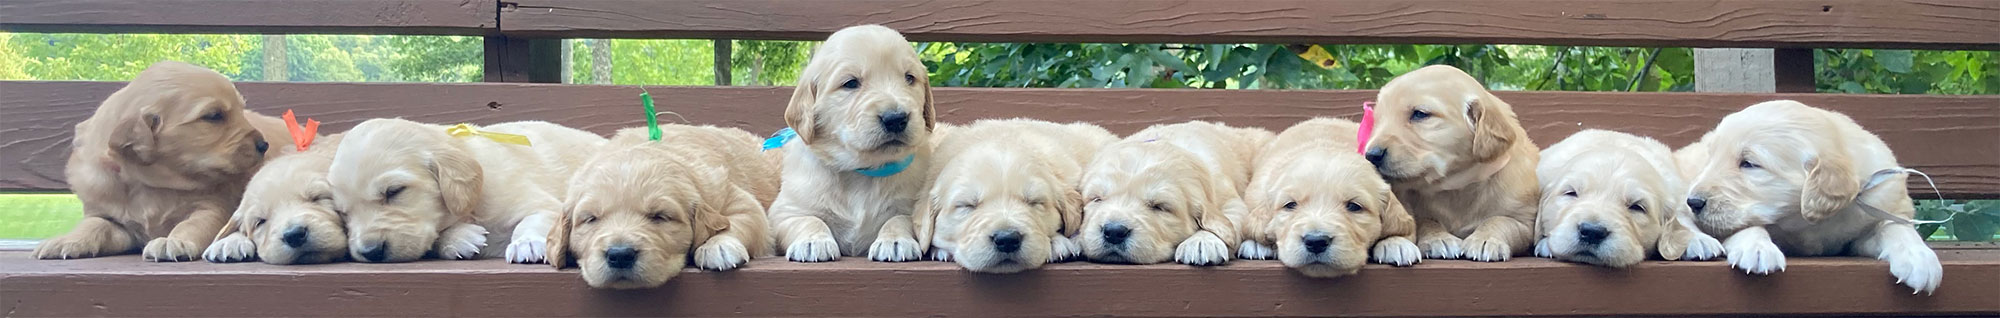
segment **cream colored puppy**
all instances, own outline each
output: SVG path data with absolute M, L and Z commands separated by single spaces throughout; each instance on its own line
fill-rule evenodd
M 401 119 L 372 119 L 355 126 L 342 140 L 328 173 L 336 208 L 346 216 L 350 255 L 359 262 L 408 262 L 431 254 L 444 259 L 473 259 L 503 252 L 511 263 L 543 263 L 548 235 L 560 216 L 561 195 L 566 190 L 568 177 L 606 140 L 596 134 L 535 120 L 474 128 L 481 133 L 454 137 L 445 126 L 423 124 Z M 500 133 L 525 136 L 530 145 L 504 143 L 483 133 Z
M 1274 256 L 1287 266 L 1311 277 L 1333 277 L 1354 274 L 1369 260 L 1399 266 L 1410 266 L 1419 261 L 1420 255 L 1412 238 L 1416 226 L 1412 217 L 1374 169 L 1357 151 L 1358 125 L 1345 119 L 1316 118 L 1296 124 L 1280 133 L 1259 152 L 1253 176 L 1244 195 L 1251 217 L 1242 227 L 1246 241 L 1238 256 L 1249 259 L 1268 259 Z
M 291 146 L 282 138 L 266 140 L 264 134 L 286 134 L 281 120 L 245 110 L 244 100 L 227 78 L 211 70 L 181 62 L 167 61 L 152 65 L 104 101 L 92 116 L 77 124 L 65 173 L 66 180 L 84 204 L 84 218 L 70 232 L 41 242 L 33 253 L 39 259 L 83 258 L 139 252 L 149 261 L 184 261 L 197 259 L 236 208 L 249 178 L 269 156 L 267 148 Z
M 660 286 L 679 273 L 690 262 L 705 270 L 730 270 L 742 266 L 753 258 L 772 255 L 773 247 L 763 208 L 778 192 L 778 155 L 758 153 L 759 138 L 741 129 L 706 126 L 662 125 L 661 141 L 649 141 L 647 128 L 629 128 L 617 132 L 604 152 L 588 162 L 572 178 L 565 197 L 563 217 L 549 238 L 551 264 L 560 269 L 575 261 L 588 285 L 600 288 L 648 288 Z
M 1451 66 L 1436 65 L 1419 69 L 1390 80 L 1379 93 L 1374 130 L 1364 155 L 1390 183 L 1417 220 L 1417 241 L 1426 258 L 1500 261 L 1529 252 L 1536 235 L 1529 225 L 1535 216 L 1539 196 L 1535 173 L 1539 150 L 1520 126 L 1508 104 L 1495 97 L 1470 76 Z
M 1084 207 L 1084 223 L 1076 239 L 1088 259 L 1098 262 L 1147 264 L 1174 261 L 1185 264 L 1206 266 L 1225 264 L 1232 255 L 1231 244 L 1239 244 L 1236 226 L 1247 213 L 1240 191 L 1248 181 L 1256 148 L 1273 137 L 1271 132 L 1253 128 L 1234 128 L 1216 123 L 1198 121 L 1150 127 L 1102 149 L 1086 168 L 1081 185 L 1082 192 L 1088 199 Z
M 935 260 L 954 261 L 973 272 L 1012 273 L 1037 268 L 1046 263 L 1074 259 L 1082 249 L 1069 238 L 1076 234 L 1081 218 L 1082 195 L 1077 191 L 1077 181 L 1085 164 L 1099 148 L 1119 139 L 1107 130 L 1088 123 L 1061 124 L 1027 119 L 1004 120 L 982 120 L 962 128 L 941 139 L 934 154 L 936 178 L 926 200 L 920 202 L 915 219 L 919 244 L 927 247 Z
M 1698 142 L 1675 153 L 1683 173 L 1691 177 L 1691 192 L 1686 201 L 1696 215 L 1695 224 L 1704 232 L 1721 238 L 1731 266 L 1759 276 L 1784 270 L 1786 256 L 1852 255 L 1877 257 L 1889 262 L 1891 273 L 1901 283 L 1921 292 L 1933 292 L 1942 281 L 1943 271 L 1938 258 L 1906 220 L 1914 217 L 1914 207 L 1906 186 L 1906 176 L 1887 144 L 1845 115 L 1786 100 L 1759 103 L 1727 116 Z
M 782 189 L 768 212 L 779 247 L 790 261 L 819 262 L 864 254 L 876 261 L 915 261 L 923 254 L 910 223 L 911 212 L 928 186 L 932 131 L 935 117 L 926 70 L 911 45 L 896 31 L 873 24 L 846 28 L 832 34 L 815 52 L 802 74 L 785 113 L 786 124 L 796 132 L 796 138 L 783 143 Z
M 1719 241 L 1695 228 L 1692 215 L 1681 197 L 1685 185 L 1673 161 L 1671 149 L 1653 139 L 1607 130 L 1584 130 L 1543 150 L 1537 172 L 1542 194 L 1537 221 L 1536 255 L 1567 261 L 1621 268 L 1633 265 L 1654 254 L 1668 260 L 1705 260 L 1720 256 L 1723 249 Z
M 307 151 L 301 152 L 291 147 L 270 150 L 274 152 L 282 152 L 282 156 L 265 163 L 251 180 L 240 204 L 216 239 L 204 252 L 203 257 L 210 262 L 224 263 L 257 260 L 276 265 L 327 263 L 347 258 L 346 233 L 341 216 L 334 211 L 331 188 L 326 177 L 342 134 L 315 138 Z

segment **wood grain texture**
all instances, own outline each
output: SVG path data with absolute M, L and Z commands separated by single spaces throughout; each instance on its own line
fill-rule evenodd
M 1177 0 L 987 0 L 971 1 L 851 0 L 800 2 L 781 0 L 508 0 L 519 7 L 501 10 L 502 32 L 521 35 L 582 38 L 617 37 L 819 40 L 840 27 L 862 24 L 882 24 L 903 31 L 912 41 L 1386 44 L 1390 43 L 1540 44 L 1557 45 L 1724 47 L 1827 47 L 2000 49 L 2000 6 L 2000 2 L 1985 0 L 1830 0 L 1808 1 L 1563 0 L 1460 1 L 1422 0 L 1273 1 Z
M 60 261 L 31 260 L 25 252 L 0 252 L 0 309 L 14 316 L 191 316 L 246 315 L 273 316 L 534 316 L 869 317 L 1016 316 L 1277 317 L 1324 316 L 1815 315 L 2000 315 L 2000 296 L 1990 289 L 2000 283 L 2000 250 L 1941 250 L 1946 279 L 1934 296 L 1912 295 L 1889 275 L 1887 263 L 1867 258 L 1792 258 L 1786 272 L 1764 277 L 1745 276 L 1722 262 L 1645 262 L 1624 271 L 1527 258 L 1501 263 L 1431 260 L 1407 269 L 1371 264 L 1355 276 L 1312 280 L 1271 261 L 1237 261 L 1225 266 L 1056 264 L 1034 271 L 1011 275 L 972 274 L 946 262 L 882 263 L 850 258 L 830 263 L 795 263 L 776 258 L 760 259 L 735 272 L 685 272 L 659 289 L 627 291 L 589 290 L 573 270 L 557 271 L 543 265 L 515 265 L 496 260 L 290 266 L 256 264 L 146 263 L 133 256 Z
M 0 30 L 12 32 L 147 33 L 316 33 L 474 35 L 485 34 L 497 27 L 497 2 L 490 0 L 352 0 L 318 1 L 264 0 L 0 0 Z
M 2000 96 L 1531 92 L 1497 92 L 1513 106 L 1535 142 L 1545 146 L 1584 128 L 1613 129 L 1656 138 L 1675 147 L 1694 141 L 1727 114 L 1752 104 L 1773 99 L 1791 99 L 1848 114 L 1889 143 L 1903 164 L 1930 173 L 1949 197 L 2000 197 Z M 289 108 L 325 123 L 323 131 L 342 131 L 368 118 L 399 117 L 438 123 L 469 122 L 486 124 L 522 120 L 545 120 L 601 133 L 643 124 L 637 87 L 524 84 L 387 84 L 254 82 L 238 84 L 252 109 L 275 115 Z M 963 123 L 982 118 L 1028 117 L 1060 121 L 1085 121 L 1100 124 L 1118 133 L 1131 133 L 1153 124 L 1205 119 L 1278 130 L 1312 116 L 1358 117 L 1360 103 L 1374 98 L 1374 90 L 1295 91 L 1271 90 L 1056 89 L 939 88 L 935 90 L 941 121 Z M 0 190 L 64 190 L 61 173 L 73 125 L 88 116 L 101 100 L 123 84 L 118 82 L 50 82 L 0 81 L 0 132 Z M 694 123 L 741 127 L 765 135 L 782 126 L 782 110 L 792 90 L 788 87 L 648 87 L 661 110 L 677 112 Z M 1933 198 L 1927 191 L 1912 190 L 1914 197 Z M 1912 189 L 1927 189 L 1920 181 Z

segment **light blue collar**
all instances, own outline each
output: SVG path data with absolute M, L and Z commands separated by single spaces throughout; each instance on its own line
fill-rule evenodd
M 854 172 L 870 177 L 880 178 L 895 175 L 905 170 L 914 161 L 915 155 L 911 154 L 898 161 L 884 164 L 880 166 L 869 168 L 855 169 Z M 766 139 L 763 143 L 762 150 L 767 150 L 779 148 L 783 146 L 791 140 L 797 137 L 795 130 L 788 127 L 775 132 L 773 136 Z

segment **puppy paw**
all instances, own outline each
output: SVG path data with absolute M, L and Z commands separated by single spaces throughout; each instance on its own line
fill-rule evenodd
M 693 259 L 696 266 L 704 270 L 719 271 L 731 270 L 742 266 L 751 258 L 746 248 L 738 239 L 732 236 L 718 236 L 712 238 L 696 249 Z
M 1461 245 L 1465 240 L 1448 234 L 1444 234 L 1420 239 L 1419 245 L 1423 252 L 1423 258 L 1436 259 L 1458 259 L 1464 254 Z
M 1696 234 L 1687 239 L 1685 251 L 1679 260 L 1688 261 L 1700 261 L 1711 260 L 1722 256 L 1725 250 L 1721 242 L 1711 236 L 1704 234 Z
M 1726 258 L 1733 268 L 1740 269 L 1749 274 L 1766 275 L 1784 270 L 1786 261 L 1783 253 L 1775 244 L 1767 240 L 1731 240 L 1726 242 L 1724 247 L 1728 252 Z
M 462 223 L 448 228 L 440 234 L 433 248 L 440 259 L 460 260 L 475 259 L 479 258 L 482 249 L 488 245 L 486 241 L 487 230 L 481 226 L 467 223 Z M 508 252 L 512 254 L 512 244 Z M 544 251 L 546 250 L 544 241 Z
M 1897 278 L 1898 282 L 1913 289 L 1913 293 L 1922 292 L 1928 294 L 1933 294 L 1940 284 L 1944 273 L 1941 265 L 1934 251 L 1920 245 L 1915 247 L 1884 253 L 1883 258 L 1890 263 L 1892 275 Z
M 1081 245 L 1067 237 L 1059 235 L 1051 236 L 1051 257 L 1049 261 L 1051 263 L 1072 261 L 1080 258 L 1082 249 Z
M 821 235 L 814 237 L 796 240 L 785 249 L 786 258 L 795 262 L 825 262 L 838 260 L 841 256 L 838 244 L 834 239 L 827 235 Z
M 159 262 L 170 262 L 191 261 L 201 254 L 201 248 L 196 247 L 195 243 L 184 240 L 168 237 L 161 237 L 148 242 L 142 252 L 143 258 L 148 261 Z
M 1412 266 L 1420 261 L 1422 257 L 1417 244 L 1405 237 L 1396 236 L 1383 239 L 1376 243 L 1370 256 L 1375 263 L 1392 265 L 1400 267 Z
M 504 256 L 510 263 L 525 264 L 537 264 L 544 263 L 545 256 L 547 252 L 547 238 L 541 235 L 522 235 L 522 237 L 515 238 L 509 245 Z
M 1466 258 L 1474 261 L 1489 262 L 1495 262 L 1506 261 L 1511 257 L 1512 251 L 1510 244 L 1501 239 L 1482 236 L 1476 234 L 1472 237 L 1463 241 L 1463 253 Z
M 1273 247 L 1266 246 L 1253 240 L 1245 240 L 1238 244 L 1238 258 L 1241 259 L 1267 260 L 1272 259 L 1276 256 Z
M 1195 234 L 1177 246 L 1175 253 L 1175 258 L 1178 263 L 1199 266 L 1213 266 L 1225 264 L 1229 259 L 1229 251 L 1226 243 L 1213 233 L 1203 231 Z
M 949 262 L 953 261 L 953 256 L 950 250 L 942 248 L 938 248 L 932 247 L 930 253 L 930 259 L 936 261 Z
M 868 253 L 871 260 L 885 262 L 899 262 L 916 261 L 921 259 L 922 249 L 918 247 L 918 243 L 914 239 L 906 238 L 894 238 L 888 239 L 878 238 L 869 248 Z
M 255 244 L 246 236 L 240 233 L 235 233 L 214 242 L 203 252 L 203 258 L 209 262 L 220 263 L 242 262 L 255 260 L 257 251 Z
M 65 235 L 43 241 L 37 245 L 33 253 L 37 259 L 71 259 L 96 257 L 102 247 L 100 241 L 93 240 L 76 239 L 69 235 Z
M 1534 255 L 1538 257 L 1549 258 L 1553 258 L 1554 256 L 1552 250 L 1548 245 L 1548 241 L 1545 237 L 1537 240 L 1536 244 L 1533 250 Z

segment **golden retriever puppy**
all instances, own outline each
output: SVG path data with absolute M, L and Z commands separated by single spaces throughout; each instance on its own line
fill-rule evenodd
M 1677 162 L 1693 184 L 1686 202 L 1695 215 L 1695 225 L 1708 234 L 1721 237 L 1730 265 L 1758 276 L 1784 270 L 1786 256 L 1854 255 L 1875 257 L 1889 262 L 1891 274 L 1901 283 L 1921 292 L 1934 292 L 1942 281 L 1943 271 L 1939 260 L 1907 220 L 1914 216 L 1914 207 L 1906 186 L 1906 176 L 1887 144 L 1845 115 L 1786 100 L 1759 103 L 1727 116 L 1699 141 L 1676 153 Z
M 251 179 L 240 203 L 228 222 L 203 254 L 207 261 L 220 263 L 258 260 L 275 265 L 325 263 L 347 258 L 346 232 L 341 217 L 333 208 L 332 190 L 326 177 L 341 136 L 336 134 L 315 139 L 306 151 L 301 152 L 291 147 L 270 150 L 283 155 L 265 163 Z
M 1476 80 L 1455 67 L 1438 65 L 1421 68 L 1393 79 L 1379 91 L 1374 130 L 1364 155 L 1390 183 L 1417 221 L 1417 241 L 1426 258 L 1500 261 L 1529 252 L 1535 234 L 1529 224 L 1535 216 L 1539 190 L 1534 172 L 1539 151 L 1519 124 L 1510 106 L 1483 88 Z
M 1088 259 L 1096 262 L 1146 264 L 1174 261 L 1185 264 L 1204 266 L 1225 264 L 1232 255 L 1231 244 L 1240 244 L 1236 227 L 1247 214 L 1240 191 L 1248 181 L 1252 162 L 1258 147 L 1273 137 L 1271 132 L 1253 128 L 1233 128 L 1217 123 L 1196 121 L 1185 123 L 1153 126 L 1103 148 L 1087 166 L 1080 186 L 1086 199 L 1083 224 L 1076 239 Z
M 732 270 L 753 258 L 772 255 L 773 246 L 763 208 L 774 197 L 778 187 L 778 155 L 758 152 L 759 138 L 741 129 L 706 126 L 662 125 L 661 141 L 649 141 L 646 127 L 620 130 L 601 153 L 581 168 L 571 180 L 563 204 L 563 216 L 549 237 L 550 263 L 560 270 L 573 261 L 580 266 L 583 279 L 596 288 L 650 288 L 662 285 L 677 274 L 690 262 L 705 270 Z
M 954 131 L 939 141 L 933 156 L 936 179 L 916 212 L 915 225 L 920 245 L 928 248 L 934 259 L 956 262 L 968 270 L 989 273 L 1012 273 L 1037 268 L 1045 263 L 1071 260 L 1080 253 L 1080 247 L 1070 239 L 1080 227 L 1082 198 L 1076 187 L 1084 165 L 1101 146 L 1119 140 L 1116 136 L 1101 127 L 1086 123 L 1061 124 L 1027 119 L 982 120 Z
M 336 209 L 346 216 L 350 254 L 354 260 L 370 262 L 408 262 L 430 254 L 444 259 L 472 259 L 504 252 L 507 260 L 516 263 L 541 263 L 546 253 L 547 236 L 556 224 L 569 177 L 606 139 L 588 132 L 539 121 L 516 122 L 473 128 L 476 132 L 456 136 L 445 126 L 423 124 L 401 119 L 371 119 L 346 132 L 328 172 Z M 504 142 L 508 139 L 492 133 L 526 136 L 528 145 Z
M 265 134 L 285 135 L 285 128 L 279 119 L 247 111 L 243 99 L 227 78 L 211 70 L 180 62 L 167 61 L 154 64 L 104 101 L 92 116 L 77 125 L 65 173 L 68 183 L 84 204 L 85 218 L 69 232 L 42 242 L 33 253 L 40 259 L 82 258 L 139 252 L 150 261 L 182 261 L 198 259 L 237 206 L 247 181 L 267 157 L 266 149 L 291 145 L 282 138 L 266 140 Z
M 1410 266 L 1420 260 L 1418 249 L 1411 237 L 1415 232 L 1415 221 L 1374 168 L 1357 151 L 1358 125 L 1344 119 L 1316 118 L 1296 124 L 1280 133 L 1260 151 L 1254 166 L 1255 171 L 1244 195 L 1251 217 L 1242 227 L 1246 242 L 1239 256 L 1251 259 L 1268 259 L 1274 256 L 1287 266 L 1311 277 L 1333 277 L 1354 274 L 1369 260 L 1399 266 Z
M 818 262 L 865 254 L 875 261 L 913 261 L 921 258 L 922 251 L 911 226 L 910 215 L 928 185 L 932 132 L 936 118 L 925 68 L 910 43 L 895 31 L 875 24 L 845 28 L 832 34 L 817 50 L 804 69 L 783 117 L 797 137 L 783 142 L 782 189 L 768 211 L 781 252 L 791 261 Z
M 1704 260 L 1719 256 L 1723 250 L 1720 242 L 1695 228 L 1692 215 L 1681 196 L 1685 186 L 1672 158 L 1672 151 L 1663 144 L 1650 138 L 1603 130 L 1586 130 L 1575 134 L 1541 152 L 1537 173 L 1542 194 L 1536 223 L 1538 236 L 1535 252 L 1538 256 L 1618 268 L 1631 266 L 1654 254 L 1665 260 Z

